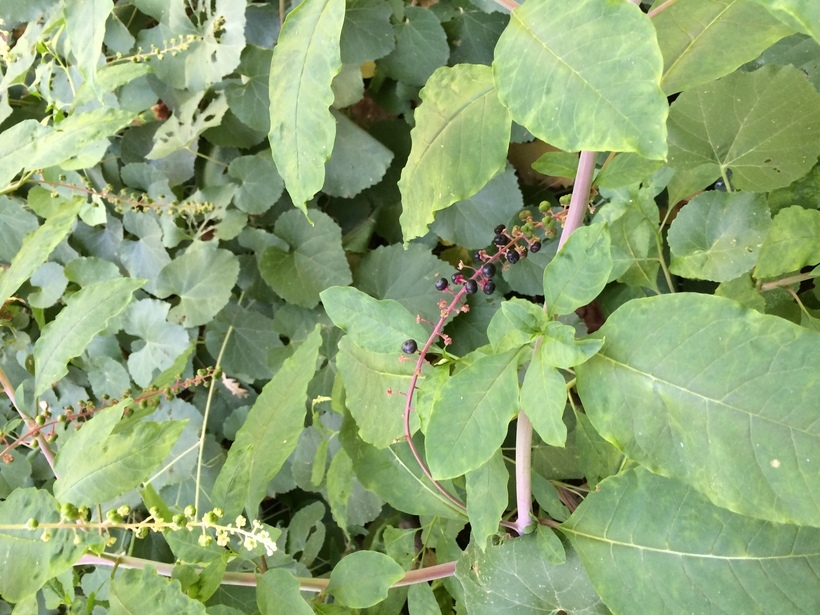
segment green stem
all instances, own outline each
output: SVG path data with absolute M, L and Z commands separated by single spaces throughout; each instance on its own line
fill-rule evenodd
M 758 291 L 765 292 L 775 288 L 788 286 L 792 284 L 816 278 L 818 276 L 813 272 L 802 274 L 800 274 L 761 284 Z
M 662 270 L 670 292 L 674 294 L 676 292 L 673 283 L 670 272 L 663 254 L 663 248 L 660 231 L 657 231 L 655 235 L 659 261 Z

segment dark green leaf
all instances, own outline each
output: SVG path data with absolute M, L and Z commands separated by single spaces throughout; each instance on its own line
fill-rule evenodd
M 270 156 L 270 152 L 266 151 L 254 156 L 244 156 L 233 160 L 228 169 L 228 174 L 240 185 L 234 196 L 234 202 L 239 209 L 250 214 L 262 214 L 277 202 L 285 186 Z
M 130 615 L 134 613 L 173 613 L 177 615 L 206 615 L 205 604 L 184 595 L 180 581 L 159 576 L 153 568 L 144 569 L 133 569 L 120 572 L 111 582 L 108 599 L 110 604 L 109 612 L 113 615 Z
M 814 367 L 820 359 L 820 335 L 773 316 L 762 315 L 723 298 L 697 294 L 680 294 L 630 301 L 612 315 L 599 332 L 607 337 L 603 348 L 590 361 L 577 367 L 578 390 L 590 420 L 598 432 L 630 458 L 660 474 L 677 478 L 703 492 L 716 504 L 739 513 L 780 522 L 820 526 L 820 485 L 813 478 L 820 473 L 820 442 L 814 400 L 820 392 L 820 377 Z
M 804 209 L 798 205 L 781 210 L 775 217 L 768 234 L 760 250 L 760 255 L 754 272 L 756 277 L 761 278 L 775 277 L 789 272 L 798 270 L 808 265 L 820 264 L 820 211 Z
M 811 35 L 820 44 L 820 11 L 820 7 L 811 0 L 756 0 L 767 8 L 770 12 L 787 25 Z
M 634 153 L 628 152 L 617 156 L 599 172 L 594 181 L 599 187 L 612 189 L 625 187 L 641 182 L 664 165 L 661 161 L 648 159 Z
M 388 588 L 404 576 L 404 571 L 393 559 L 384 554 L 372 551 L 359 551 L 346 556 L 336 565 L 331 573 L 327 592 L 334 596 L 340 603 L 352 608 L 367 608 L 380 602 L 387 597 Z
M 274 568 L 257 577 L 257 605 L 262 615 L 275 615 L 285 612 L 291 615 L 311 615 L 313 611 L 300 593 L 299 581 L 288 571 L 280 568 Z
M 272 49 L 263 49 L 249 45 L 242 51 L 241 59 L 237 72 L 244 77 L 242 84 L 232 83 L 226 87 L 226 97 L 230 109 L 242 123 L 254 130 L 267 134 L 270 128 L 269 109 L 270 105 L 269 92 L 269 81 L 272 53 Z
M 246 309 L 230 303 L 206 328 L 205 344 L 208 350 L 214 358 L 222 355 L 222 365 L 225 371 L 232 376 L 249 380 L 269 378 L 273 375 L 268 362 L 269 350 L 283 346 L 279 334 L 275 331 L 273 321 L 257 311 Z M 229 335 L 226 343 L 224 339 Z
M 467 511 L 471 526 L 471 540 L 483 551 L 487 543 L 487 539 L 497 533 L 499 529 L 499 523 L 507 507 L 508 501 L 507 485 L 509 477 L 501 451 L 497 450 L 488 461 L 478 468 L 466 473 Z
M 502 352 L 528 344 L 546 329 L 550 321 L 549 317 L 540 306 L 524 299 L 513 298 L 501 303 L 500 309 L 495 313 L 487 328 L 487 335 L 490 343 L 496 352 Z
M 396 45 L 392 52 L 381 60 L 379 64 L 390 78 L 408 85 L 423 86 L 437 69 L 445 64 L 450 54 L 446 35 L 437 17 L 429 10 L 414 6 L 409 6 L 404 9 L 405 19 L 393 26 L 396 40 Z
M 350 198 L 381 181 L 393 158 L 393 153 L 384 145 L 339 112 L 334 111 L 333 116 L 336 122 L 336 134 L 332 154 L 325 166 L 325 180 L 322 189 L 323 193 L 339 197 Z
M 562 418 L 566 404 L 567 395 L 566 382 L 558 370 L 552 366 L 547 358 L 547 351 L 542 343 L 528 367 L 520 392 L 520 405 L 541 439 L 548 445 L 562 447 L 566 443 L 567 430 Z
M 346 7 L 340 42 L 341 56 L 342 63 L 360 66 L 365 62 L 379 59 L 391 52 L 396 44 L 393 29 L 390 23 L 390 18 L 392 13 L 390 5 L 382 0 L 349 0 Z

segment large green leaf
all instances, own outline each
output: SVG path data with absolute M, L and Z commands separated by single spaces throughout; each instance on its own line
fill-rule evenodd
M 556 565 L 548 562 L 535 535 L 526 535 L 489 548 L 483 553 L 469 548 L 457 563 L 456 576 L 463 586 L 466 609 L 472 615 L 497 615 L 501 613 L 555 613 L 562 612 L 572 615 L 608 614 L 609 611 L 595 591 L 576 553 L 571 549 L 567 549 L 567 558 L 564 564 Z
M 15 176 L 25 167 L 27 159 L 31 157 L 35 141 L 48 133 L 48 129 L 32 118 L 20 122 L 4 130 L 0 135 L 0 187 L 5 189 Z
M 112 579 L 108 595 L 110 607 L 108 612 L 113 615 L 130 615 L 134 613 L 173 613 L 177 615 L 205 615 L 206 611 L 203 603 L 189 597 L 183 592 L 180 581 L 159 576 L 151 567 L 143 569 L 134 569 L 122 571 Z
M 321 339 L 321 328 L 318 324 L 308 337 L 265 386 L 250 411 L 244 423 L 237 433 L 225 464 L 220 472 L 213 490 L 213 501 L 223 507 L 228 518 L 233 518 L 245 508 L 250 515 L 255 515 L 269 483 L 296 447 L 299 434 L 304 426 L 307 387 L 315 372 Z M 238 493 L 233 484 L 238 481 L 243 484 Z
M 25 236 L 19 251 L 13 258 L 9 267 L 0 274 L 0 307 L 39 269 L 51 253 L 70 231 L 79 212 L 84 202 L 83 198 L 76 198 L 66 203 L 60 198 L 60 206 L 57 212 L 51 216 L 38 228 Z
M 156 282 L 156 293 L 158 297 L 165 298 L 174 295 L 179 296 L 179 303 L 171 309 L 169 316 L 172 320 L 186 327 L 194 327 L 208 323 L 228 302 L 234 285 L 238 279 L 239 265 L 237 257 L 227 250 L 216 248 L 207 242 L 196 242 L 187 249 L 184 254 L 176 258 L 162 269 Z
M 454 478 L 479 467 L 488 461 L 506 438 L 508 423 L 518 410 L 517 347 L 500 354 L 480 357 L 449 379 L 443 387 L 439 396 L 434 402 L 428 426 L 426 443 L 429 468 L 434 478 Z
M 402 342 L 408 339 L 414 339 L 421 345 L 428 339 L 429 333 L 406 308 L 396 301 L 387 299 L 377 300 L 354 287 L 334 286 L 321 292 L 320 296 L 325 310 L 335 325 L 347 333 L 359 347 L 379 353 L 400 354 Z
M 99 545 L 103 540 L 94 533 L 82 532 L 75 533 L 69 529 L 50 530 L 51 536 L 47 541 L 42 538 L 43 530 L 26 529 L 24 525 L 30 518 L 42 523 L 60 523 L 58 502 L 47 491 L 30 488 L 14 490 L 0 505 L 0 562 L 4 563 L 3 572 L 0 576 L 0 596 L 9 602 L 16 603 L 34 594 L 49 580 L 70 569 L 77 562 L 88 547 L 95 542 Z M 21 529 L 9 529 L 10 524 Z
M 271 158 L 269 150 L 252 156 L 243 156 L 233 160 L 228 169 L 228 174 L 240 185 L 234 196 L 234 202 L 239 209 L 250 214 L 261 214 L 268 210 L 280 197 L 284 188 L 282 180 Z
M 812 613 L 817 610 L 820 581 L 820 530 L 779 524 L 745 517 L 716 506 L 701 494 L 682 483 L 637 469 L 604 481 L 591 493 L 562 527 L 580 556 L 593 584 L 603 599 L 617 613 Z
M 119 425 L 123 410 L 132 402 L 127 398 L 117 404 L 100 411 L 64 444 L 55 458 L 55 472 L 59 477 L 54 484 L 54 495 L 61 501 L 91 507 L 111 500 L 139 486 L 165 458 L 184 429 L 185 421 L 165 421 L 161 423 L 142 421 Z
M 268 569 L 264 574 L 257 576 L 257 585 L 256 598 L 258 607 L 262 615 L 274 615 L 285 612 L 291 615 L 312 615 L 313 611 L 300 593 L 299 581 L 287 570 L 280 568 Z
M 724 282 L 737 278 L 754 266 L 771 222 L 769 211 L 764 196 L 751 193 L 732 193 L 716 191 L 709 191 L 692 199 L 677 215 L 668 232 L 668 239 L 671 255 L 670 272 L 691 279 L 702 279 Z
M 134 382 L 143 387 L 151 385 L 155 375 L 173 365 L 175 359 L 186 351 L 191 346 L 187 331 L 181 326 L 166 321 L 171 306 L 165 302 L 153 299 L 144 299 L 130 304 L 123 316 L 123 330 L 137 338 L 132 344 L 130 353 L 127 360 L 128 368 Z
M 820 211 L 808 210 L 798 206 L 782 209 L 775 217 L 761 249 L 758 262 L 755 268 L 755 276 L 759 278 L 775 277 L 789 272 L 798 270 L 807 265 L 814 265 L 820 263 Z
M 79 69 L 83 76 L 93 84 L 96 80 L 96 71 L 103 45 L 106 21 L 114 5 L 113 0 L 94 0 L 90 2 L 68 2 L 65 6 L 65 13 L 66 31 L 70 48 Z
M 327 214 L 317 211 L 310 211 L 315 225 L 310 224 L 300 212 L 290 211 L 278 217 L 275 227 L 276 235 L 285 240 L 290 247 L 290 252 L 271 245 L 263 251 L 259 262 L 260 274 L 275 292 L 287 301 L 306 307 L 315 307 L 320 301 L 320 292 L 335 285 L 346 285 L 352 281 L 350 270 L 342 247 L 341 229 Z
M 664 61 L 664 67 L 661 85 L 667 95 L 707 83 L 732 72 L 743 64 L 755 59 L 766 49 L 792 31 L 770 15 L 754 0 L 687 0 L 673 4 L 652 19 Z M 658 6 L 664 0 L 658 0 Z
M 380 60 L 379 65 L 389 77 L 404 84 L 420 86 L 425 84 L 437 68 L 446 64 L 449 54 L 449 47 L 447 43 L 447 36 L 437 16 L 431 11 L 421 7 L 411 5 L 404 9 L 404 19 L 393 26 L 396 41 L 395 47 L 389 55 Z
M 540 438 L 549 446 L 564 447 L 568 430 L 562 419 L 567 399 L 566 383 L 562 375 L 546 358 L 547 351 L 542 343 L 527 369 L 520 391 L 520 404 Z
M 435 212 L 474 195 L 491 179 L 505 168 L 511 123 L 509 113 L 499 101 L 493 82 L 491 68 L 479 65 L 460 65 L 438 69 L 429 80 L 420 94 L 423 102 L 415 114 L 415 126 L 411 133 L 413 145 L 399 182 L 402 198 L 401 224 L 405 243 L 426 234 L 428 225 L 433 221 Z
M 352 342 L 349 335 L 339 342 L 336 364 L 345 384 L 346 403 L 359 428 L 359 433 L 363 440 L 379 448 L 385 448 L 404 434 L 403 413 L 411 378 L 415 370 L 415 358 L 406 361 L 397 351 L 385 354 L 364 349 Z M 418 428 L 417 413 L 411 415 L 411 432 Z
M 392 51 L 396 43 L 393 29 L 390 23 L 391 11 L 390 5 L 380 0 L 348 0 L 340 40 L 341 59 L 343 63 L 359 66 L 365 62 L 379 59 Z
M 789 26 L 800 30 L 812 36 L 820 44 L 820 5 L 813 0 L 756 0 Z
M 666 155 L 666 133 L 664 124 L 668 107 L 660 85 L 662 58 L 651 22 L 633 3 L 602 0 L 578 0 L 569 6 L 562 0 L 529 0 L 512 12 L 510 23 L 498 41 L 493 68 L 500 99 L 508 106 L 515 121 L 524 126 L 539 138 L 565 151 L 592 150 L 632 151 L 651 159 L 663 159 Z M 579 45 L 579 41 L 594 41 L 594 44 Z
M 327 587 L 327 592 L 334 596 L 341 604 L 353 608 L 366 608 L 374 605 L 387 598 L 388 588 L 404 576 L 404 571 L 400 565 L 387 555 L 373 551 L 358 551 L 344 557 L 334 568 L 330 576 L 330 581 Z
M 35 396 L 39 396 L 67 373 L 67 364 L 69 360 L 80 355 L 99 332 L 105 329 L 109 321 L 123 311 L 133 298 L 133 292 L 143 286 L 144 280 L 129 278 L 121 278 L 114 280 L 99 282 L 86 287 L 70 297 L 65 307 L 44 329 L 34 348 L 35 374 Z
M 593 225 L 579 228 L 573 233 L 544 270 L 543 278 L 545 302 L 549 315 L 561 315 L 568 314 L 594 300 L 607 283 L 613 263 L 610 251 L 610 234 L 607 225 Z
M 814 165 L 820 152 L 820 96 L 801 71 L 791 66 L 766 66 L 754 72 L 737 72 L 716 82 L 681 93 L 671 108 L 669 118 L 669 165 L 678 170 L 691 170 L 708 164 L 713 180 L 731 170 L 731 183 L 740 190 L 764 192 L 785 186 L 807 174 Z
M 237 72 L 243 77 L 242 83 L 230 83 L 225 89 L 227 101 L 230 109 L 241 122 L 254 130 L 267 134 L 270 128 L 269 109 L 270 105 L 269 92 L 269 81 L 272 53 L 272 49 L 263 49 L 249 44 L 242 52 L 241 59 Z
M 225 342 L 221 365 L 228 374 L 248 380 L 269 378 L 273 375 L 268 362 L 269 350 L 283 346 L 279 334 L 274 328 L 273 320 L 252 309 L 246 309 L 234 304 L 229 304 L 217 317 L 206 326 L 205 345 L 213 357 L 217 357 Z M 230 327 L 231 332 L 226 344 L 225 339 Z
M 304 0 L 287 16 L 273 53 L 270 76 L 270 131 L 269 136 L 275 164 L 295 205 L 307 213 L 306 204 L 322 187 L 325 179 L 325 162 L 330 158 L 336 130 L 336 123 L 329 110 L 334 98 L 331 86 L 332 79 L 342 68 L 339 46 L 345 8 L 344 0 Z
M 496 534 L 499 528 L 499 523 L 507 507 L 508 501 L 508 493 L 507 486 L 509 479 L 509 473 L 506 468 L 502 453 L 498 449 L 487 462 L 478 468 L 466 473 L 467 511 L 471 526 L 471 538 L 483 551 L 487 542 L 487 538 Z
M 774 316 L 763 315 L 724 298 L 697 294 L 679 294 L 629 301 L 610 317 L 600 331 L 607 339 L 599 354 L 576 368 L 579 393 L 591 422 L 599 433 L 633 460 L 660 474 L 683 480 L 708 496 L 716 504 L 739 513 L 780 522 L 820 526 L 820 484 L 816 479 L 820 471 L 820 424 L 817 420 L 816 397 L 820 392 L 820 375 L 815 367 L 820 360 L 820 335 Z

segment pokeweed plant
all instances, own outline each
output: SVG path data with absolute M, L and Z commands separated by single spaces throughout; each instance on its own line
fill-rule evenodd
M 0 263 L 0 562 L 0 610 L 13 611 L 200 613 L 532 613 L 817 613 L 820 607 L 820 296 L 815 281 L 820 273 L 820 16 L 816 3 L 767 0 L 526 0 L 445 0 L 421 5 L 383 0 L 191 1 L 0 1 Z

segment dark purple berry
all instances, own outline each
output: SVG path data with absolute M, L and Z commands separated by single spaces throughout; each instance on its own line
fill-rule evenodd
M 435 284 L 436 289 L 440 291 L 443 291 L 447 289 L 449 285 L 448 280 L 445 278 L 440 278 Z
M 485 283 L 483 290 L 484 294 L 489 295 L 493 293 L 496 288 L 496 287 L 495 283 L 491 280 L 490 280 Z
M 464 288 L 467 294 L 471 295 L 476 293 L 478 289 L 478 285 L 475 280 L 469 279 L 464 284 Z
M 496 269 L 495 265 L 491 263 L 487 263 L 481 268 L 481 272 L 485 277 L 489 278 L 493 277 L 496 273 Z
M 451 279 L 454 284 L 461 284 L 463 281 L 463 274 L 460 272 L 454 272 L 456 273 L 452 274 Z
M 510 264 L 514 264 L 518 262 L 520 258 L 520 257 L 519 253 L 515 250 L 510 250 L 507 254 L 506 256 L 507 260 Z
M 403 343 L 401 348 L 403 353 L 408 354 L 413 354 L 417 352 L 417 345 L 416 341 L 412 339 L 408 339 Z
M 482 260 L 481 252 L 480 251 L 476 251 L 473 256 L 473 260 L 476 262 L 481 262 Z
M 494 237 L 493 242 L 493 244 L 497 246 L 501 246 L 506 244 L 508 241 L 507 237 L 502 234 L 498 234 Z
M 530 251 L 531 253 L 535 253 L 539 252 L 542 246 L 541 242 L 537 240 L 530 245 Z
M 505 225 L 502 224 L 495 227 L 494 232 L 497 235 L 502 234 L 505 230 Z

